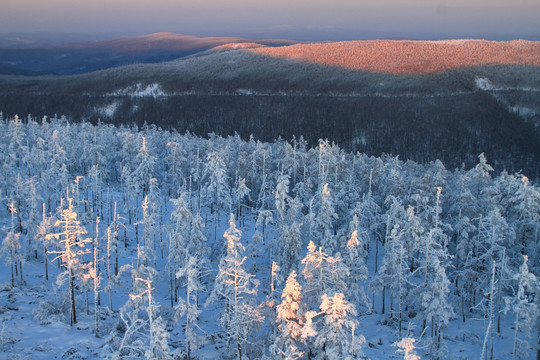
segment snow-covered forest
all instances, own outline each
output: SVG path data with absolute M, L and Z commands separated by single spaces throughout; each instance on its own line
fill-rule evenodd
M 161 130 L 153 126 L 132 127 L 70 122 L 64 118 L 44 119 L 0 117 L 0 234 L 2 238 L 0 285 L 0 358 L 27 359 L 269 359 L 536 359 L 539 330 L 540 212 L 540 188 L 524 174 L 495 173 L 482 153 L 475 168 L 446 169 L 440 161 L 421 164 L 391 156 L 373 157 L 345 152 L 336 145 L 323 140 L 313 149 L 302 139 L 269 143 L 210 134 L 207 138 Z

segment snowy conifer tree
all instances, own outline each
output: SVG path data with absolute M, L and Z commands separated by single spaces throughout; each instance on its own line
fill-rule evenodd
M 320 359 L 342 359 L 349 360 L 362 358 L 363 354 L 361 350 L 361 346 L 365 341 L 364 336 L 355 334 L 355 330 L 358 326 L 358 322 L 355 318 L 357 314 L 354 305 L 350 303 L 345 299 L 345 295 L 341 293 L 336 293 L 332 296 L 322 294 L 320 309 L 323 315 L 323 319 L 316 336 L 315 345 L 321 350 L 317 357 Z
M 528 353 L 527 350 L 529 346 L 528 342 L 519 337 L 522 332 L 525 336 L 530 337 L 535 330 L 535 326 L 537 325 L 540 312 L 539 306 L 529 298 L 540 293 L 540 287 L 537 279 L 535 275 L 529 271 L 527 263 L 528 257 L 523 254 L 523 263 L 520 267 L 519 272 L 515 275 L 513 280 L 517 281 L 517 290 L 513 297 L 506 297 L 506 303 L 505 312 L 511 309 L 515 313 L 513 351 L 512 350 L 514 360 L 527 358 Z
M 179 268 L 184 266 L 188 253 L 190 253 L 188 247 L 190 243 L 190 228 L 192 220 L 192 215 L 188 205 L 185 200 L 185 194 L 182 192 L 179 198 L 170 200 L 173 204 L 174 208 L 171 214 L 172 229 L 169 235 L 169 250 L 167 258 L 167 265 L 170 275 L 170 287 L 171 307 L 174 301 L 177 301 L 177 290 L 178 288 L 176 278 L 177 278 L 176 274 Z
M 292 271 L 288 277 L 281 296 L 282 302 L 276 307 L 277 315 L 277 328 L 278 332 L 276 338 L 270 348 L 271 354 L 277 358 L 284 359 L 293 359 L 300 358 L 303 353 L 299 351 L 303 320 L 301 315 L 302 309 L 301 299 L 302 297 L 301 293 L 302 289 L 296 278 L 296 272 Z
M 169 182 L 169 196 L 175 197 L 180 194 L 176 193 L 182 184 L 183 176 L 182 161 L 184 161 L 186 155 L 185 151 L 179 143 L 175 141 L 169 141 L 167 144 L 168 152 L 167 156 L 164 160 L 168 167 L 167 175 L 167 179 Z
M 144 198 L 147 194 L 150 188 L 150 180 L 153 176 L 155 167 L 156 159 L 155 157 L 149 148 L 145 137 L 142 137 L 142 143 L 138 153 L 135 160 L 136 167 L 133 171 L 132 175 L 135 180 L 138 189 L 142 190 L 142 197 Z
M 338 250 L 334 234 L 334 222 L 337 220 L 338 216 L 334 208 L 333 197 L 328 187 L 328 182 L 322 187 L 319 211 L 316 219 L 321 237 L 321 246 L 329 252 L 332 253 Z
M 207 304 L 222 298 L 225 302 L 225 310 L 222 314 L 221 319 L 221 324 L 225 329 L 225 334 L 229 348 L 233 343 L 237 360 L 241 360 L 246 351 L 248 339 L 255 325 L 263 320 L 259 310 L 254 304 L 254 296 L 257 292 L 258 281 L 255 279 L 255 275 L 249 274 L 244 268 L 244 264 L 246 257 L 242 254 L 244 248 L 240 242 L 241 235 L 241 231 L 237 229 L 234 220 L 234 215 L 231 214 L 229 222 L 230 226 L 223 236 L 227 242 L 227 252 L 221 260 L 219 264 L 219 271 L 216 277 L 214 287 L 207 301 Z
M 186 359 L 189 360 L 192 358 L 192 352 L 195 351 L 204 344 L 204 337 L 199 335 L 200 327 L 198 323 L 201 312 L 198 306 L 197 293 L 203 289 L 198 279 L 201 277 L 201 262 L 196 256 L 189 256 L 184 266 L 179 269 L 175 275 L 179 278 L 185 278 L 186 284 L 186 295 L 185 299 L 179 299 L 179 303 L 176 307 L 176 317 L 180 318 L 185 316 L 185 321 L 183 326 L 185 337 L 185 349 Z
M 302 273 L 305 283 L 303 287 L 304 291 L 304 299 L 308 309 L 314 310 L 318 310 L 322 294 L 333 294 L 339 292 L 344 292 L 346 288 L 345 277 L 349 275 L 349 270 L 342 260 L 339 256 L 334 257 L 329 255 L 322 251 L 322 248 L 317 249 L 313 242 L 310 241 L 307 248 L 308 252 L 302 261 L 303 268 Z
M 42 205 L 42 220 L 38 227 L 35 237 L 42 244 L 43 248 L 43 253 L 45 268 L 45 276 L 48 281 L 48 255 L 48 249 L 52 247 L 55 243 L 54 239 L 47 236 L 53 229 L 55 222 L 55 218 L 51 216 L 47 217 L 45 210 L 45 202 Z
M 204 170 L 204 174 L 207 179 L 207 184 L 205 190 L 210 202 L 210 214 L 216 214 L 214 220 L 214 240 L 217 240 L 217 226 L 220 218 L 219 215 L 221 210 L 224 209 L 228 210 L 231 205 L 231 201 L 230 190 L 226 168 L 225 160 L 222 153 L 215 151 L 208 154 Z
M 8 231 L 2 243 L 1 252 L 6 254 L 6 263 L 10 266 L 11 272 L 11 286 L 14 287 L 15 285 L 15 273 L 19 272 L 21 277 L 21 281 L 23 281 L 22 270 L 22 263 L 24 260 L 24 255 L 23 257 L 20 241 L 20 232 L 15 232 L 14 225 L 14 218 L 16 210 L 12 202 L 9 207 L 9 210 L 11 214 L 11 226 L 10 231 Z
M 414 344 L 415 340 L 414 338 L 402 338 L 400 341 L 395 343 L 395 347 L 396 346 L 400 348 L 397 352 L 402 352 L 404 355 L 404 360 L 420 360 L 420 358 L 416 353 L 414 350 L 415 348 Z
M 157 315 L 157 310 L 160 308 L 155 303 L 153 299 L 153 294 L 152 281 L 141 278 L 135 278 L 134 281 L 143 283 L 146 285 L 141 293 L 134 294 L 130 294 L 130 300 L 141 299 L 147 298 L 147 303 L 146 311 L 148 318 L 148 345 L 144 353 L 144 355 L 147 360 L 161 359 L 171 359 L 169 347 L 167 339 L 168 339 L 169 335 L 165 327 L 165 323 L 162 317 Z
M 364 288 L 360 283 L 368 279 L 368 271 L 366 263 L 367 255 L 366 247 L 368 239 L 364 232 L 359 238 L 358 234 L 359 230 L 358 218 L 355 214 L 351 223 L 352 234 L 347 242 L 347 255 L 345 259 L 345 262 L 350 271 L 349 292 L 356 304 L 361 304 L 367 308 L 369 312 L 372 306 L 371 302 L 367 296 Z
M 293 199 L 289 194 L 289 175 L 281 175 L 278 180 L 274 196 L 275 202 L 277 222 L 276 222 L 278 234 L 272 245 L 272 260 L 277 261 L 284 272 L 288 273 L 295 267 L 299 260 L 302 246 L 301 224 L 300 220 L 302 204 L 297 199 Z
M 56 238 L 60 246 L 60 250 L 51 250 L 50 253 L 56 253 L 65 266 L 65 270 L 58 275 L 57 280 L 57 285 L 62 285 L 67 278 L 69 285 L 70 309 L 71 309 L 70 324 L 72 325 L 77 322 L 75 300 L 75 279 L 82 277 L 88 266 L 85 262 L 83 256 L 90 251 L 84 247 L 93 240 L 89 238 L 84 237 L 88 232 L 81 226 L 76 214 L 73 209 L 72 199 L 67 195 L 67 206 L 61 210 L 58 221 L 56 220 L 55 225 L 60 232 L 46 235 L 48 239 Z

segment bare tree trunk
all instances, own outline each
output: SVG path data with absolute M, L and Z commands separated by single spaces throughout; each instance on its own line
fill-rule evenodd
M 45 248 L 44 251 L 44 255 L 45 271 L 46 279 L 48 282 L 48 263 L 47 252 L 47 248 Z
M 69 278 L 70 294 L 71 310 L 70 325 L 73 326 L 73 324 L 77 323 L 76 312 L 75 300 L 74 289 L 74 276 L 73 271 L 71 268 L 69 271 Z
M 13 288 L 14 286 L 14 264 L 12 263 L 10 267 L 11 269 L 11 284 Z

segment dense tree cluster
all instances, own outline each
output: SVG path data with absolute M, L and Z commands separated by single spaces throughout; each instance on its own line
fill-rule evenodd
M 446 349 L 444 332 L 451 321 L 467 322 L 477 318 L 485 319 L 482 358 L 494 358 L 494 334 L 500 332 L 501 316 L 512 316 L 515 322 L 514 358 L 522 357 L 528 348 L 526 341 L 538 318 L 540 255 L 540 189 L 523 174 L 495 174 L 482 153 L 473 169 L 447 170 L 439 160 L 423 165 L 389 156 L 376 157 L 345 152 L 335 144 L 322 140 L 311 149 L 302 138 L 268 143 L 241 140 L 239 136 L 203 138 L 161 130 L 153 126 L 129 127 L 69 123 L 65 118 L 22 121 L 18 117 L 0 120 L 0 197 L 4 222 L 2 251 L 12 273 L 11 287 L 24 286 L 23 269 L 26 261 L 44 262 L 46 276 L 50 261 L 61 267 L 57 281 L 70 303 L 62 310 L 72 324 L 77 322 L 77 298 L 84 296 L 88 314 L 88 293 L 94 293 L 95 335 L 105 337 L 103 355 L 112 358 L 197 358 L 197 351 L 209 343 L 215 343 L 224 355 L 232 358 L 307 359 L 362 359 L 366 330 L 362 328 L 361 315 L 383 314 L 389 331 L 395 334 L 396 344 L 408 359 L 418 359 L 413 343 L 422 344 L 422 353 L 434 359 L 444 359 Z M 130 297 L 120 309 L 113 308 L 112 294 L 129 285 Z M 101 327 L 102 318 L 118 310 L 119 322 L 114 328 Z M 203 312 L 219 313 L 211 327 L 201 322 Z M 182 333 L 174 340 L 167 330 L 181 323 Z M 51 307 L 41 303 L 35 310 L 38 319 Z M 102 290 L 109 295 L 107 310 L 100 299 Z

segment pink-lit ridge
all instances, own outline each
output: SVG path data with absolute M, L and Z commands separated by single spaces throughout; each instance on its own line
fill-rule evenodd
M 466 67 L 489 65 L 529 65 L 540 66 L 540 42 L 521 40 L 502 42 L 478 40 L 418 41 L 373 40 L 375 41 L 356 41 L 292 45 L 281 47 L 267 47 L 257 48 L 246 50 L 254 53 L 267 56 L 313 63 L 330 66 L 336 66 L 356 70 L 397 74 L 431 74 Z

